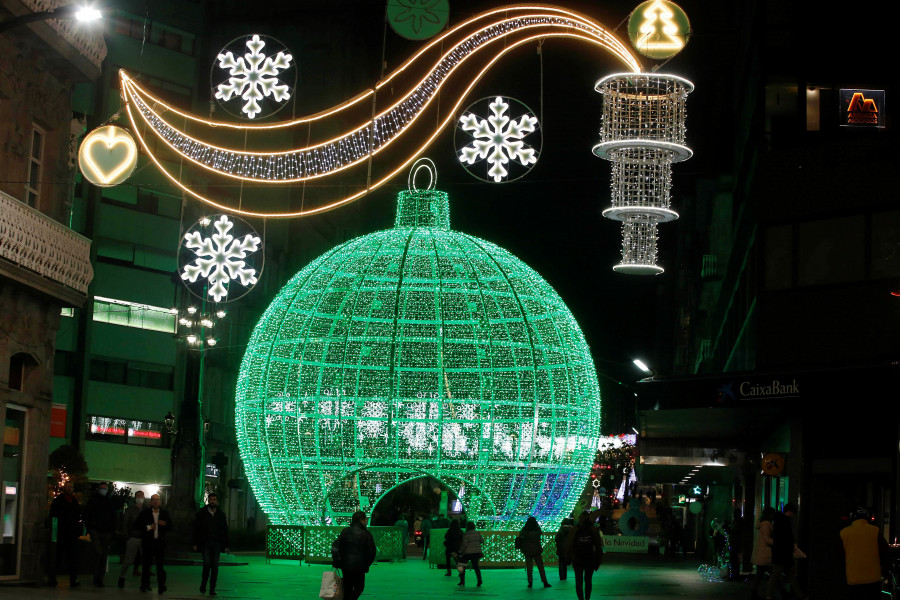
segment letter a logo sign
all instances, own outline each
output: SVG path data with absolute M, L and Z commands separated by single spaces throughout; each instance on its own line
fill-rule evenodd
M 842 110 L 842 126 L 855 127 L 869 127 L 884 128 L 884 90 L 854 90 L 840 89 Z

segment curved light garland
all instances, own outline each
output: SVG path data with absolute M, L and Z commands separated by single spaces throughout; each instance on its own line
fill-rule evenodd
M 182 112 L 142 89 L 124 70 L 120 73 L 129 118 L 142 146 L 160 170 L 186 193 L 219 209 L 250 216 L 279 217 L 303 216 L 332 209 L 351 201 L 380 186 L 410 164 L 450 122 L 471 89 L 501 56 L 523 44 L 550 36 L 582 40 L 605 49 L 636 72 L 640 65 L 622 42 L 590 18 L 565 9 L 543 6 L 512 6 L 481 13 L 435 39 L 376 86 L 343 104 L 313 116 L 275 124 L 247 125 L 212 121 Z M 363 188 L 311 209 L 281 213 L 257 212 L 226 206 L 186 187 L 176 176 L 166 170 L 145 136 L 150 131 L 172 152 L 199 167 L 227 178 L 269 184 L 297 183 L 325 177 L 354 168 L 368 169 Z M 227 133 L 240 134 L 249 146 L 264 144 L 267 133 L 286 128 L 308 135 L 309 145 L 277 152 L 248 150 L 215 145 L 197 137 Z M 336 119 L 357 124 L 335 138 L 312 141 L 313 127 Z M 426 139 L 422 145 L 410 144 L 374 165 L 369 161 L 390 145 L 399 143 L 402 134 L 415 129 Z M 451 91 L 459 90 L 449 110 L 434 101 L 447 83 Z M 400 99 L 376 114 L 374 108 L 379 92 Z M 400 87 L 419 65 L 429 69 L 425 76 L 410 83 L 408 88 Z M 441 112 L 434 121 L 420 117 L 430 109 Z M 180 129 L 171 122 L 176 119 L 185 123 Z M 186 133 L 188 123 L 198 136 Z

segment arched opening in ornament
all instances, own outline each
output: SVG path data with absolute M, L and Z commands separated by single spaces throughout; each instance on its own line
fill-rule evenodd
M 450 518 L 463 515 L 470 520 L 492 519 L 496 513 L 493 502 L 477 485 L 454 475 L 394 466 L 368 466 L 350 472 L 340 481 L 333 485 L 325 497 L 324 513 L 326 523 L 344 523 L 355 510 L 364 510 L 370 515 L 370 525 L 388 526 L 393 525 L 401 514 L 405 514 L 410 524 L 418 516 L 429 514 L 435 517 L 443 514 Z

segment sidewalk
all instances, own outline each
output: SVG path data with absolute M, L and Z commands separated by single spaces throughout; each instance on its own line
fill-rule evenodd
M 466 587 L 459 587 L 457 576 L 446 577 L 441 570 L 429 569 L 422 559 L 411 558 L 405 562 L 375 564 L 368 574 L 362 600 L 422 599 L 439 600 L 453 599 L 572 600 L 576 598 L 571 568 L 567 580 L 560 583 L 556 566 L 549 568 L 547 574 L 552 587 L 543 589 L 535 572 L 536 588 L 527 589 L 524 569 L 483 569 L 483 587 L 476 588 L 474 573 L 467 572 Z M 594 576 L 593 600 L 611 598 L 623 600 L 671 600 L 676 597 L 706 600 L 733 598 L 741 600 L 750 596 L 745 584 L 711 583 L 702 579 L 697 571 L 698 564 L 690 559 L 665 560 L 645 555 L 607 555 L 608 559 Z M 322 574 L 328 566 L 299 564 L 295 561 L 274 561 L 268 565 L 261 556 L 240 556 L 239 560 L 248 564 L 220 568 L 218 590 L 220 599 L 316 600 Z M 60 577 L 60 587 L 0 587 L 0 597 L 4 600 L 89 600 L 114 599 L 153 600 L 160 597 L 156 592 L 156 581 L 152 582 L 153 593 L 140 593 L 138 577 L 129 577 L 125 590 L 116 588 L 115 563 L 103 589 L 92 586 L 90 576 L 81 577 L 81 587 L 70 589 L 65 576 Z M 163 597 L 168 600 L 200 599 L 199 584 L 201 568 L 197 566 L 167 566 L 168 590 Z

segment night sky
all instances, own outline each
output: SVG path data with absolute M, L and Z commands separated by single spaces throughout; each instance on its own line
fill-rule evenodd
M 514 97 L 542 115 L 543 146 L 538 164 L 519 181 L 500 184 L 483 183 L 469 175 L 456 160 L 452 127 L 447 129 L 425 153 L 438 167 L 438 188 L 450 194 L 452 227 L 505 247 L 541 274 L 568 304 L 582 328 L 594 356 L 604 394 L 620 381 L 630 384 L 644 376 L 630 362 L 639 356 L 652 365 L 656 352 L 671 352 L 675 284 L 679 275 L 674 242 L 679 234 L 679 222 L 660 225 L 659 262 L 667 271 L 658 277 L 615 274 L 611 267 L 620 261 L 621 224 L 602 218 L 601 211 L 609 205 L 610 165 L 590 152 L 599 137 L 602 98 L 593 88 L 598 78 L 628 70 L 610 54 L 581 42 L 548 38 L 539 56 L 535 44 L 519 48 L 500 60 L 462 105 L 496 94 Z M 299 55 L 301 96 L 298 114 L 310 114 L 330 107 L 373 85 L 380 77 L 379 60 L 383 52 L 389 73 L 423 45 L 405 40 L 384 26 L 384 2 L 367 0 L 334 4 L 268 3 L 264 8 L 225 3 L 219 16 L 227 23 L 214 23 L 210 51 L 217 52 L 215 39 L 228 37 L 219 27 L 247 32 L 253 27 L 282 39 L 289 47 L 311 35 L 309 23 L 327 21 L 345 36 L 347 69 L 360 81 L 347 85 L 348 75 L 342 73 L 343 89 L 303 95 L 303 77 L 318 67 Z M 731 32 L 722 32 L 721 23 L 729 20 L 730 3 L 683 2 L 695 33 L 686 49 L 659 70 L 691 79 L 698 88 L 688 99 L 688 142 L 696 156 L 673 167 L 673 210 L 689 211 L 696 179 L 727 164 L 731 151 L 728 130 L 732 83 L 720 75 L 730 64 Z M 407 187 L 405 176 L 360 200 L 363 217 L 365 233 L 393 226 L 396 192 Z M 557 5 L 583 12 L 627 40 L 627 17 L 638 3 L 617 1 L 594 3 L 567 0 Z M 450 0 L 451 26 L 483 10 L 510 3 Z M 655 63 L 640 58 L 645 71 Z

